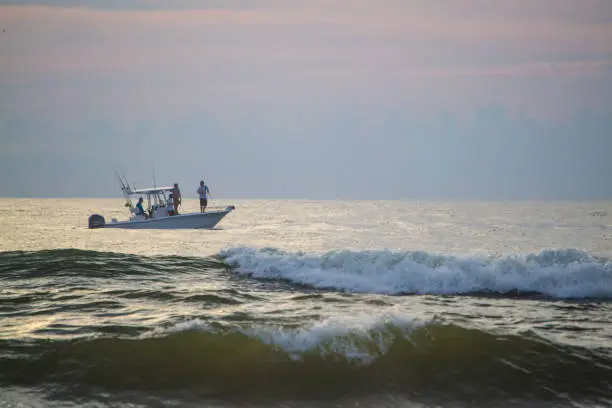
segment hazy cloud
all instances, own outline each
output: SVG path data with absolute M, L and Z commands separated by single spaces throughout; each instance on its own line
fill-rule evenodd
M 541 198 L 612 197 L 606 175 L 612 174 L 607 152 L 612 151 L 610 132 L 612 128 L 612 3 L 606 0 L 479 1 L 396 1 L 176 1 L 46 1 L 0 2 L 0 81 L 0 194 L 78 194 L 115 195 L 111 167 L 124 167 L 131 178 L 148 182 L 152 163 L 161 162 L 158 174 L 186 183 L 204 174 L 211 177 L 219 194 L 236 197 L 389 198 L 414 197 Z
M 282 7 L 286 4 L 292 3 L 292 0 L 282 1 L 276 0 L 232 0 L 228 1 L 224 0 L 0 0 L 0 5 L 15 6 L 40 6 L 66 8 L 74 7 L 113 10 L 180 10 L 213 9 L 255 9 L 270 6 Z

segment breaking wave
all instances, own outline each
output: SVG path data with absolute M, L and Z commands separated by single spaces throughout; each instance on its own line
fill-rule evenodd
M 64 250 L 0 253 L 0 317 L 5 324 L 0 325 L 0 394 L 16 389 L 37 390 L 81 402 L 81 396 L 109 394 L 114 398 L 134 394 L 166 398 L 167 393 L 200 403 L 208 397 L 229 401 L 239 398 L 241 406 L 256 400 L 294 401 L 335 402 L 338 398 L 391 396 L 438 406 L 466 401 L 466 406 L 492 406 L 501 401 L 525 401 L 541 407 L 540 402 L 578 404 L 586 402 L 608 405 L 612 399 L 612 353 L 606 341 L 610 337 L 606 327 L 609 302 L 585 302 L 585 306 L 572 304 L 552 318 L 549 312 L 557 307 L 557 302 L 538 302 L 537 323 L 550 324 L 569 337 L 578 334 L 581 341 L 564 341 L 538 330 L 535 320 L 498 329 L 494 316 L 488 324 L 472 326 L 471 319 L 456 319 L 444 312 L 435 318 L 417 319 L 434 313 L 418 298 L 390 298 L 369 308 L 359 301 L 370 296 L 330 296 L 344 299 L 342 303 L 325 303 L 309 288 L 394 294 L 411 293 L 450 294 L 517 291 L 544 294 L 551 297 L 612 298 L 610 262 L 576 250 L 544 251 L 538 254 L 497 258 L 459 257 L 430 254 L 423 252 L 347 251 L 312 254 L 283 252 L 277 249 L 231 248 L 213 257 L 147 257 L 98 251 Z M 479 322 L 480 310 L 463 310 Z M 592 326 L 580 320 L 600 320 Z M 449 307 L 461 307 L 461 299 Z M 307 285 L 305 292 L 294 285 Z
M 494 258 L 439 255 L 416 251 L 412 252 L 368 251 L 357 252 L 337 251 L 321 254 L 293 253 L 271 248 L 258 249 L 247 247 L 238 247 L 222 251 L 219 256 L 239 273 L 255 278 L 284 280 L 316 288 L 355 292 L 367 292 L 383 294 L 461 294 L 490 292 L 503 294 L 516 293 L 539 294 L 555 298 L 612 298 L 612 263 L 608 260 L 596 258 L 581 250 L 545 250 L 536 254 L 507 256 Z
M 388 392 L 413 395 L 428 393 L 456 398 L 494 399 L 503 396 L 555 399 L 563 397 L 596 399 L 611 397 L 612 368 L 609 354 L 575 347 L 551 343 L 530 333 L 500 336 L 478 329 L 470 329 L 437 321 L 414 321 L 390 315 L 383 317 L 361 317 L 330 319 L 306 327 L 226 326 L 192 320 L 156 329 L 135 338 L 103 338 L 32 344 L 0 343 L 0 382 L 11 385 L 50 384 L 67 387 L 92 386 L 112 390 L 130 390 L 153 391 L 195 389 L 206 394 L 225 398 L 254 396 L 304 398 L 333 398 L 349 393 L 373 394 Z

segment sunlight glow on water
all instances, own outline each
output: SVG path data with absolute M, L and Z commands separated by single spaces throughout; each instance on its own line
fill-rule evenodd
M 120 199 L 0 199 L 0 220 L 2 224 L 0 235 L 0 251 L 70 248 L 152 255 L 175 255 L 206 256 L 215 254 L 224 248 L 238 246 L 272 247 L 293 251 L 363 250 L 368 249 L 419 250 L 449 254 L 492 254 L 527 253 L 549 248 L 571 248 L 584 249 L 596 255 L 612 256 L 612 216 L 594 216 L 590 213 L 602 211 L 612 215 L 612 202 L 584 202 L 576 203 L 554 202 L 517 202 L 501 203 L 382 201 L 214 200 L 213 206 L 237 205 L 237 209 L 222 220 L 215 231 L 187 230 L 173 231 L 87 230 L 87 216 L 98 212 L 108 218 L 127 219 L 127 214 Z M 197 211 L 197 200 L 184 200 L 183 212 Z
M 87 230 L 87 218 L 92 212 L 120 219 L 127 217 L 119 199 L 0 199 L 0 320 L 0 393 L 10 405 L 45 406 L 236 406 L 231 400 L 236 396 L 249 406 L 257 406 L 254 396 L 278 398 L 269 405 L 283 406 L 301 396 L 298 406 L 310 406 L 309 398 L 337 403 L 339 396 L 348 396 L 349 405 L 421 406 L 423 401 L 436 405 L 507 406 L 508 397 L 518 406 L 543 406 L 543 400 L 577 406 L 594 401 L 600 403 L 610 397 L 612 320 L 612 237 L 612 217 L 590 214 L 603 211 L 612 215 L 612 203 L 468 203 L 464 202 L 247 200 L 217 202 L 213 205 L 237 205 L 215 230 Z M 197 211 L 196 200 L 186 200 L 184 211 Z M 213 389 L 221 399 L 216 401 L 206 395 Z

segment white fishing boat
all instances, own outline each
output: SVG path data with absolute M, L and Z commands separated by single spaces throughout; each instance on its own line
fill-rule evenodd
M 89 229 L 100 228 L 158 229 L 212 229 L 228 214 L 235 209 L 235 206 L 217 207 L 207 208 L 205 212 L 182 213 L 171 215 L 168 210 L 168 195 L 174 191 L 174 187 L 159 187 L 140 189 L 130 188 L 126 180 L 118 176 L 123 194 L 126 200 L 125 206 L 130 210 L 130 219 L 123 221 L 117 221 L 114 217 L 108 223 L 103 216 L 98 214 L 92 214 L 89 218 Z M 146 212 L 142 215 L 139 210 L 132 202 L 133 197 L 137 199 L 143 197 L 143 208 Z

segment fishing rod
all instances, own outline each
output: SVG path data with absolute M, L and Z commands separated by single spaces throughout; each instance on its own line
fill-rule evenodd
M 123 178 L 119 173 L 115 167 L 114 171 L 117 178 L 121 186 L 121 190 L 123 195 L 126 202 L 125 206 L 131 208 L 133 207 L 130 197 L 130 193 L 131 191 L 129 185 L 129 183 L 124 175 Z

